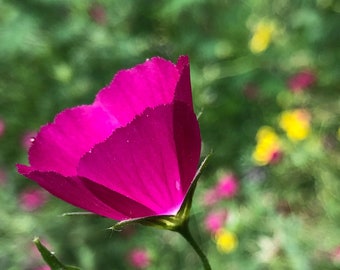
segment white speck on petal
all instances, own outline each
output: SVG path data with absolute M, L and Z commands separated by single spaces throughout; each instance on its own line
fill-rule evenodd
M 178 181 L 176 181 L 175 186 L 176 184 L 176 188 L 179 192 L 181 188 L 180 182 Z

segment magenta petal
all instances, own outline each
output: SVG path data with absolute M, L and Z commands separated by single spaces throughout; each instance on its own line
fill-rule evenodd
M 177 101 L 181 101 L 185 103 L 191 108 L 193 108 L 192 95 L 191 87 L 190 74 L 190 69 L 189 60 L 188 56 L 180 56 L 177 62 L 176 66 L 180 74 L 180 76 L 176 86 L 175 93 L 175 98 L 173 98 Z
M 91 212 L 116 220 L 121 220 L 133 217 L 126 209 L 127 206 L 131 209 L 136 209 L 144 215 L 147 216 L 154 214 L 151 210 L 123 196 L 91 182 L 90 189 L 86 180 L 76 177 L 65 177 L 57 173 L 51 172 L 45 172 L 33 171 L 27 166 L 21 165 L 17 165 L 18 171 L 22 174 L 38 183 L 42 187 L 57 197 L 71 204 Z
M 158 215 L 175 214 L 179 209 L 194 177 L 199 160 L 200 152 L 200 135 L 198 123 L 195 114 L 185 103 L 175 103 L 157 107 L 153 109 L 149 109 L 126 126 L 115 130 L 111 136 L 104 142 L 97 145 L 80 160 L 78 174 L 98 184 L 132 199 L 150 209 Z M 143 217 L 144 213 L 135 213 L 138 217 Z
M 96 102 L 105 108 L 109 112 L 116 117 L 122 126 L 133 120 L 135 116 L 141 114 L 145 109 L 149 107 L 153 108 L 159 105 L 171 103 L 175 97 L 176 86 L 180 77 L 180 72 L 184 71 L 186 75 L 189 74 L 188 68 L 188 59 L 180 58 L 178 67 L 169 61 L 158 57 L 154 57 L 144 63 L 127 70 L 123 70 L 117 73 L 110 85 L 100 91 L 96 98 Z M 187 89 L 188 85 L 187 78 L 190 85 L 190 78 L 185 77 L 180 84 L 185 86 L 184 92 L 191 91 L 191 89 Z M 192 100 L 190 99 L 190 103 L 192 107 Z M 185 96 L 189 95 L 186 92 Z
M 95 197 L 100 198 L 100 200 L 104 202 L 114 210 L 110 213 L 112 218 L 116 220 L 121 220 L 141 217 L 141 216 L 145 217 L 154 216 L 156 213 L 152 210 L 134 200 L 98 184 L 83 177 L 83 183 L 88 189 Z
M 109 115 L 100 107 L 92 105 L 88 105 L 71 108 L 64 111 L 56 116 L 54 123 L 46 125 L 42 127 L 29 151 L 29 158 L 30 164 L 35 170 L 44 171 L 52 171 L 57 172 L 65 176 L 72 176 L 76 175 L 76 168 L 80 158 L 96 144 L 106 139 L 117 126 L 117 122 L 115 118 Z

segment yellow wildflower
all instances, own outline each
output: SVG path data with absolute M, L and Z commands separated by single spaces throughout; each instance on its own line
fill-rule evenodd
M 258 165 L 263 166 L 268 164 L 271 162 L 276 161 L 278 157 L 279 158 L 281 151 L 280 140 L 278 136 L 272 128 L 267 126 L 262 126 L 258 131 L 256 135 L 257 144 L 253 153 L 252 156 L 254 160 Z
M 272 39 L 274 31 L 275 31 L 275 26 L 273 22 L 264 20 L 261 20 L 255 27 L 253 35 L 249 43 L 249 47 L 251 51 L 251 52 L 256 54 L 265 51 L 268 47 Z
M 337 138 L 340 142 L 340 128 L 339 126 L 337 133 Z
M 237 238 L 235 234 L 231 232 L 224 229 L 221 229 L 216 233 L 215 238 L 217 249 L 221 252 L 225 253 L 229 253 L 236 249 L 236 248 L 238 244 Z
M 292 110 L 283 112 L 280 117 L 279 122 L 280 127 L 286 132 L 288 138 L 293 141 L 297 141 L 306 139 L 310 132 L 310 120 L 311 116 L 310 116 L 309 112 L 303 109 L 295 109 L 297 110 Z

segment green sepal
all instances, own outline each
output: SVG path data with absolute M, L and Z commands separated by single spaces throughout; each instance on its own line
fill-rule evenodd
M 38 237 L 36 237 L 33 241 L 40 253 L 43 259 L 48 265 L 51 269 L 52 270 L 80 270 L 80 268 L 73 266 L 68 266 L 61 263 L 54 254 L 45 247 L 40 241 Z
M 191 210 L 193 196 L 197 185 L 197 182 L 203 171 L 206 166 L 207 162 L 211 155 L 211 153 L 205 157 L 197 171 L 192 184 L 191 185 L 179 210 L 176 215 L 164 215 L 147 217 L 141 218 L 129 219 L 121 221 L 117 223 L 108 229 L 115 230 L 121 230 L 125 226 L 131 224 L 140 224 L 157 228 L 162 229 L 176 231 L 188 220 L 190 213 L 190 208 Z

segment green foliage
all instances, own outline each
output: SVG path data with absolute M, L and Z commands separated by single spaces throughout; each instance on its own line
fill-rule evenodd
M 52 270 L 75 270 L 79 269 L 79 268 L 71 266 L 67 266 L 60 262 L 54 254 L 54 253 L 50 251 L 40 242 L 39 238 L 35 238 L 33 241 L 40 253 L 45 262 L 46 262 L 51 269 Z
M 191 227 L 207 254 L 213 269 L 336 269 L 340 263 L 334 252 L 340 245 L 340 121 L 339 80 L 340 76 L 339 17 L 340 6 L 336 0 L 249 0 L 242 1 L 220 0 L 125 0 L 73 0 L 0 0 L 0 117 L 5 123 L 5 132 L 0 137 L 0 169 L 6 173 L 0 176 L 0 269 L 17 270 L 33 270 L 44 264 L 31 242 L 36 234 L 46 241 L 48 248 L 56 251 L 61 261 L 86 269 L 133 269 L 128 260 L 128 253 L 135 247 L 147 248 L 151 258 L 150 269 L 194 269 L 200 266 L 200 260 L 178 234 L 145 227 L 129 226 L 119 233 L 107 230 L 115 221 L 92 216 L 60 216 L 66 212 L 73 212 L 78 210 L 48 195 L 44 206 L 29 211 L 23 207 L 21 192 L 37 186 L 15 172 L 15 163 L 26 163 L 26 150 L 22 145 L 23 136 L 28 132 L 37 131 L 41 125 L 52 121 L 56 113 L 68 107 L 92 102 L 97 91 L 109 83 L 116 71 L 132 66 L 156 55 L 175 61 L 180 54 L 190 55 L 193 92 L 196 112 L 201 112 L 200 123 L 203 140 L 203 155 L 214 152 L 207 169 L 198 183 L 193 205 Z M 238 246 L 229 254 L 218 251 L 214 238 L 205 230 L 203 220 L 208 213 L 216 209 L 227 209 L 229 217 L 224 227 L 237 235 Z M 273 127 L 280 140 L 283 156 L 276 163 L 258 166 L 251 157 L 256 145 L 256 132 L 264 125 Z M 302 107 L 310 113 L 310 132 L 304 140 L 293 142 L 279 125 L 280 113 Z M 239 191 L 235 198 L 220 200 L 214 206 L 206 206 L 202 199 L 224 172 L 232 171 L 239 179 Z M 304 70 L 313 71 L 316 81 L 299 93 L 293 93 L 288 86 L 290 77 Z M 267 27 L 259 36 L 263 42 L 267 31 L 271 39 L 262 51 L 256 53 L 250 43 L 260 28 L 259 21 Z

